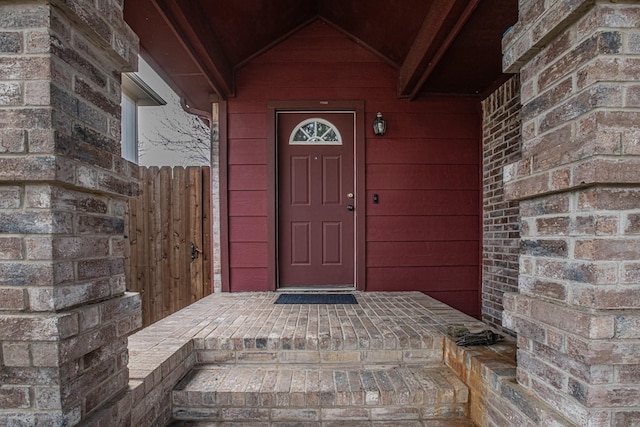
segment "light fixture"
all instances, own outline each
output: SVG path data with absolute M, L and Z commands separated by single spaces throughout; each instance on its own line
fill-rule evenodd
M 382 117 L 382 113 L 378 111 L 376 118 L 373 123 L 374 134 L 380 136 L 384 135 L 386 131 L 386 122 Z

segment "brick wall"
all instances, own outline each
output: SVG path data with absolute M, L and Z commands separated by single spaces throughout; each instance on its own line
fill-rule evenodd
M 638 352 L 640 348 L 640 279 L 637 273 L 640 262 L 640 240 L 636 220 L 640 215 L 640 160 L 639 154 L 640 124 L 638 70 L 640 66 L 640 3 L 599 1 L 545 2 L 533 0 L 520 0 L 520 22 L 504 38 L 504 64 L 507 71 L 520 71 L 522 112 L 522 159 L 504 168 L 505 198 L 519 201 L 522 219 L 519 293 L 505 295 L 503 323 L 518 333 L 518 383 L 581 426 L 623 426 L 640 424 L 640 387 L 638 383 Z
M 453 340 L 448 337 L 444 341 L 444 362 L 459 376 L 469 389 L 469 416 L 477 426 L 505 427 L 518 426 L 541 426 L 545 427 L 558 426 L 566 427 L 575 426 L 573 422 L 567 419 L 563 415 L 527 390 L 516 382 L 515 346 L 509 339 L 491 346 L 473 347 L 458 347 Z
M 90 1 L 82 0 L 18 1 L 0 2 L 0 338 L 2 385 L 0 392 L 0 418 L 12 425 L 62 425 L 91 424 L 89 418 L 111 408 L 111 425 L 119 425 L 129 417 L 130 410 L 123 409 L 129 377 L 127 366 L 127 335 L 140 324 L 140 304 L 137 295 L 125 293 L 123 217 L 127 198 L 135 194 L 135 167 L 120 158 L 120 71 L 136 66 L 137 38 L 122 21 L 122 0 Z
M 520 224 L 518 201 L 504 200 L 503 177 L 503 167 L 520 159 L 521 155 L 520 116 L 520 91 L 519 78 L 516 74 L 483 102 L 483 231 L 482 278 L 482 320 L 498 329 L 502 329 L 503 293 L 508 292 L 517 292 L 518 282 L 520 236 L 519 232 Z

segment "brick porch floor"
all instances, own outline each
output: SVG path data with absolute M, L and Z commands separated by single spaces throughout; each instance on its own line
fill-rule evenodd
M 129 337 L 129 364 L 134 411 L 133 418 L 141 420 L 139 425 L 210 426 L 222 425 L 237 426 L 335 426 L 348 424 L 352 426 L 473 426 L 465 416 L 468 411 L 468 389 L 444 364 L 443 353 L 446 325 L 450 323 L 462 323 L 473 329 L 483 329 L 483 324 L 421 293 L 404 292 L 400 293 L 356 293 L 358 305 L 274 305 L 277 293 L 220 294 L 211 296 Z

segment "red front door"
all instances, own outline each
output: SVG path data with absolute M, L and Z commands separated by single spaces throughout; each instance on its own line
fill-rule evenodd
M 278 154 L 278 275 L 280 287 L 354 287 L 354 244 L 355 191 L 354 176 L 354 112 L 279 112 L 277 116 Z

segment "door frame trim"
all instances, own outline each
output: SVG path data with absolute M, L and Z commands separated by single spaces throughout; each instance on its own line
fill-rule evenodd
M 366 223 L 365 146 L 365 129 L 364 122 L 365 116 L 364 101 L 354 100 L 352 101 L 275 101 L 267 103 L 267 244 L 268 256 L 267 279 L 268 287 L 271 292 L 277 290 L 278 253 L 277 248 L 278 235 L 277 230 L 277 129 L 276 125 L 277 111 L 344 111 L 355 112 L 355 122 L 354 159 L 356 203 L 354 239 L 356 252 L 354 260 L 355 290 L 366 290 L 366 241 L 365 237 Z

